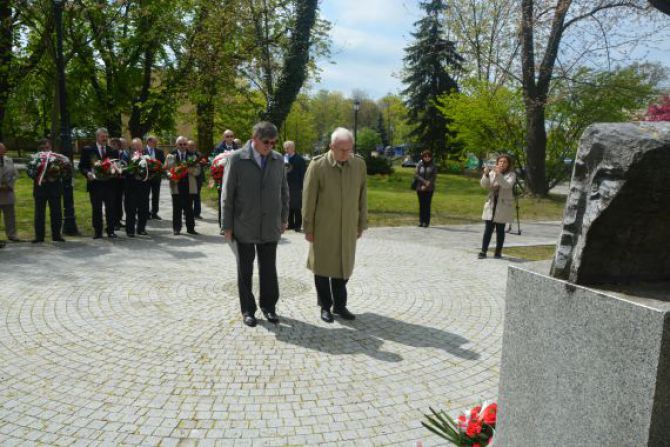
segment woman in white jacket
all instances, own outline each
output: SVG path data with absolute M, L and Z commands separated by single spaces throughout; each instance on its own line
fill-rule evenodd
M 495 258 L 501 258 L 505 234 L 505 225 L 513 220 L 513 205 L 514 201 L 513 188 L 517 178 L 512 168 L 512 158 L 508 155 L 502 154 L 497 157 L 495 166 L 491 171 L 488 167 L 484 168 L 483 175 L 480 181 L 480 185 L 489 191 L 488 198 L 484 206 L 482 218 L 485 222 L 485 228 L 481 251 L 478 255 L 479 259 L 486 258 L 489 244 L 495 226 L 496 234 L 496 241 Z

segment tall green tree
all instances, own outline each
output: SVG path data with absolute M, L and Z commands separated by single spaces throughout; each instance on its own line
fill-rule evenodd
M 448 131 L 448 122 L 437 108 L 437 100 L 443 94 L 458 90 L 458 86 L 452 74 L 460 70 L 463 59 L 456 51 L 454 42 L 448 40 L 445 35 L 444 16 L 447 7 L 444 0 L 428 0 L 420 3 L 420 7 L 425 11 L 425 16 L 414 24 L 417 30 L 412 34 L 414 42 L 405 49 L 406 54 L 404 58 L 406 74 L 402 80 L 407 86 L 403 93 L 407 98 L 408 117 L 417 125 L 411 135 L 416 138 L 422 149 L 429 149 L 438 157 L 443 157 L 446 153 L 446 135 Z
M 281 127 L 291 109 L 292 105 L 310 73 L 314 73 L 316 69 L 315 56 L 328 54 L 329 42 L 325 33 L 330 27 L 328 22 L 318 18 L 318 0 L 246 0 L 244 7 L 237 12 L 244 29 L 240 51 L 244 56 L 240 73 L 249 79 L 253 86 L 263 92 L 265 100 L 261 117 Z

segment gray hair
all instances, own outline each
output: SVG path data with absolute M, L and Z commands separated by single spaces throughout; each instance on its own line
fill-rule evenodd
M 254 125 L 252 131 L 252 137 L 260 139 L 274 139 L 278 137 L 278 132 L 277 127 L 273 124 L 267 121 L 263 121 Z
M 188 143 L 188 139 L 186 137 L 182 136 L 178 136 L 175 141 L 175 144 L 179 145 L 178 144 L 183 141 L 183 142 Z
M 98 128 L 95 133 L 96 138 L 101 134 L 103 133 L 109 135 L 109 133 L 107 129 L 103 127 L 99 128 Z
M 283 148 L 286 149 L 289 147 L 291 147 L 295 148 L 295 144 L 294 141 L 290 140 L 288 140 L 283 143 Z
M 341 140 L 348 140 L 354 143 L 354 137 L 351 131 L 347 129 L 342 127 L 337 127 L 331 135 L 331 139 L 330 142 L 332 146 L 336 141 Z
M 143 145 L 143 142 L 141 138 L 133 138 L 131 141 L 131 145 L 138 142 Z

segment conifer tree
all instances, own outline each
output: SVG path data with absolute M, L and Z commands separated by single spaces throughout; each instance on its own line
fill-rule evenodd
M 436 102 L 441 95 L 458 90 L 458 86 L 452 74 L 460 69 L 463 59 L 456 51 L 454 42 L 446 40 L 443 19 L 447 7 L 444 0 L 428 0 L 420 2 L 420 6 L 425 12 L 425 16 L 414 24 L 417 30 L 412 35 L 415 41 L 405 49 L 405 75 L 402 82 L 408 86 L 402 93 L 405 95 L 409 118 L 416 126 L 410 135 L 418 141 L 420 148 L 430 150 L 440 159 L 447 151 L 446 142 L 448 122 L 436 107 Z

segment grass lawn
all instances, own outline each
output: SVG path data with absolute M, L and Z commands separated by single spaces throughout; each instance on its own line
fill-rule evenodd
M 504 256 L 523 259 L 533 261 L 548 260 L 552 259 L 555 253 L 556 245 L 539 245 L 537 246 L 513 247 L 505 247 L 503 251 Z
M 376 175 L 368 177 L 368 202 L 370 226 L 393 226 L 414 225 L 418 223 L 418 200 L 416 192 L 409 189 L 414 173 L 414 168 L 395 168 L 395 173 L 389 176 Z M 479 180 L 459 175 L 439 174 L 437 181 L 437 190 L 433 196 L 431 224 L 456 224 L 480 222 L 487 191 L 479 186 Z M 561 220 L 566 198 L 559 196 L 551 196 L 546 199 L 538 199 L 527 197 L 520 198 L 520 212 L 522 220 Z M 217 198 L 216 190 L 204 187 L 202 191 L 204 201 L 215 207 Z
M 393 226 L 414 225 L 418 223 L 418 200 L 415 192 L 409 189 L 414 171 L 414 168 L 396 168 L 395 173 L 389 176 L 376 175 L 368 177 L 369 226 Z M 437 181 L 437 190 L 433 196 L 431 224 L 458 224 L 479 222 L 487 192 L 480 187 L 478 179 L 449 174 L 439 174 Z M 520 212 L 522 220 L 561 220 L 565 199 L 559 196 L 551 196 L 545 200 L 526 197 L 520 197 Z M 33 239 L 33 214 L 32 181 L 22 172 L 16 186 L 17 200 L 17 226 L 20 238 Z M 91 208 L 83 177 L 77 174 L 75 178 L 75 199 L 77 224 L 81 233 L 85 236 L 92 236 L 93 232 L 91 224 Z M 215 188 L 209 188 L 205 185 L 202 190 L 203 201 L 216 209 L 217 193 Z M 47 238 L 50 237 L 47 211 Z M 4 233 L 4 226 L 0 221 L 0 232 Z
M 19 172 L 19 178 L 15 184 L 16 206 L 15 204 L 16 218 L 16 222 L 19 238 L 26 240 L 32 240 L 34 236 L 34 202 L 32 194 L 33 186 L 33 181 L 23 172 Z M 77 173 L 75 175 L 74 193 L 75 211 L 76 222 L 79 230 L 83 236 L 93 236 L 93 232 L 91 220 L 91 207 L 88 194 L 86 191 L 86 182 L 82 176 Z M 49 210 L 47 205 L 46 215 L 45 236 L 48 241 L 51 237 Z M 5 239 L 4 226 L 4 222 L 0 218 L 0 239 Z

